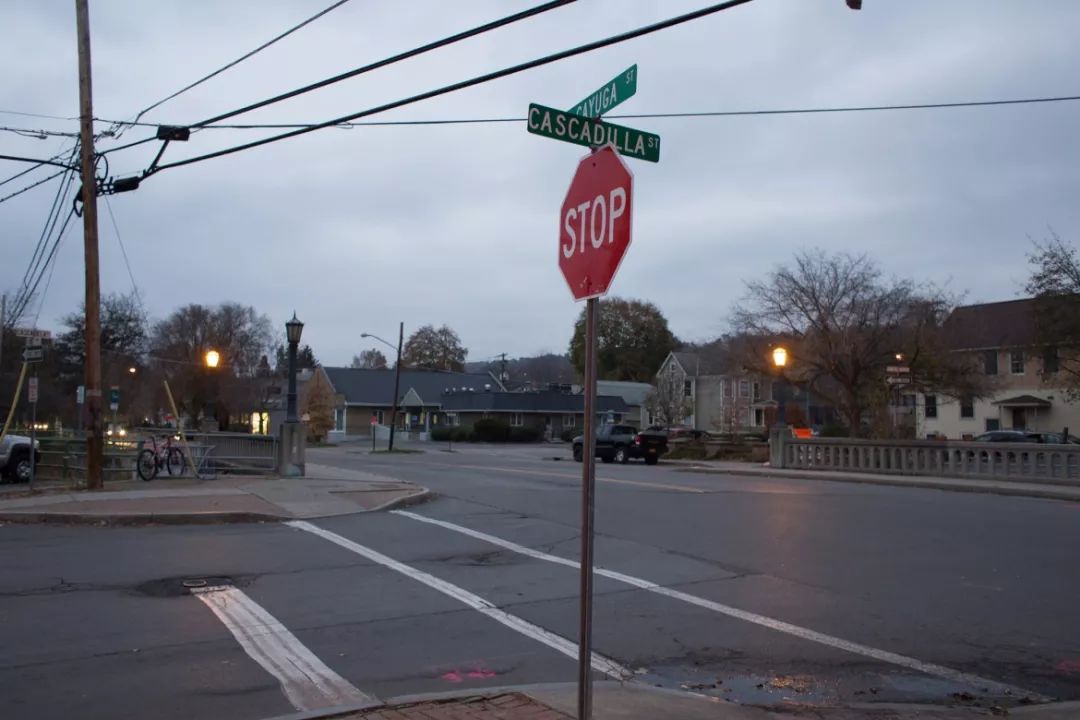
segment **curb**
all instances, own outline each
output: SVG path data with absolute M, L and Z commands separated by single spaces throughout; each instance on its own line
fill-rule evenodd
M 15 524 L 51 524 L 129 526 L 154 525 L 198 525 L 278 522 L 293 519 L 289 517 L 262 513 L 238 512 L 169 513 L 119 514 L 95 514 L 52 512 L 12 512 L 0 514 L 0 521 Z
M 778 470 L 772 471 L 715 469 L 698 467 L 676 469 L 675 472 L 702 474 L 729 475 L 740 475 L 746 477 L 772 477 L 820 482 L 838 482 L 938 490 L 971 493 L 989 494 L 1080 502 L 1080 494 L 1059 492 L 1054 490 L 1028 489 L 1017 487 L 958 485 L 938 481 L 910 479 L 902 480 L 887 476 L 868 478 L 846 475 L 841 472 L 821 477 L 815 477 Z M 913 478 L 917 476 L 901 476 L 905 478 Z
M 427 488 L 421 488 L 414 493 L 390 500 L 382 504 L 360 512 L 368 512 L 366 513 L 385 511 L 417 505 L 425 503 L 434 498 L 436 494 Z

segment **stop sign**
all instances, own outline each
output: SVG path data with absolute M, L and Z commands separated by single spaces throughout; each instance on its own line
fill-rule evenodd
M 581 159 L 561 209 L 559 236 L 559 266 L 576 301 L 605 295 L 631 241 L 633 176 L 612 145 L 607 145 Z

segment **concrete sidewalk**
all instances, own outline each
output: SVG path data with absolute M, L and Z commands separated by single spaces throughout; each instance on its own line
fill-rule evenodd
M 973 720 L 1004 716 L 1004 709 L 962 706 L 904 705 L 871 703 L 838 707 L 794 703 L 768 707 L 747 706 L 704 695 L 629 683 L 598 681 L 594 683 L 593 720 L 797 720 Z M 275 720 L 311 720 L 330 717 L 353 720 L 562 720 L 576 717 L 576 683 L 550 683 L 393 698 L 386 701 L 282 716 Z M 1051 705 L 1010 708 L 1007 715 L 1025 720 L 1076 720 L 1080 707 L 1077 703 L 1056 703 Z
M 1031 481 L 990 480 L 950 477 L 898 475 L 828 470 L 812 470 L 773 468 L 767 465 L 732 461 L 665 461 L 681 465 L 677 472 L 768 477 L 871 484 L 905 487 L 927 488 L 963 492 L 976 492 L 1080 502 L 1080 485 L 1054 484 Z
M 41 493 L 0 499 L 0 520 L 12 522 L 181 523 L 272 521 L 316 518 L 370 511 L 421 501 L 428 496 L 428 490 L 414 484 L 370 473 L 308 463 L 306 478 L 224 475 L 212 480 L 163 477 L 150 482 L 130 481 L 111 483 L 101 492 L 74 491 L 46 487 Z

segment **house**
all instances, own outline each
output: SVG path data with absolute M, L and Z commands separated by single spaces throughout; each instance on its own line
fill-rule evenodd
M 601 396 L 620 396 L 627 405 L 627 411 L 618 422 L 633 425 L 640 429 L 644 429 L 650 424 L 648 415 L 647 400 L 654 387 L 648 383 L 621 381 L 597 380 L 597 394 Z
M 1039 344 L 1036 331 L 1035 299 L 1028 298 L 1016 300 L 957 307 L 945 321 L 944 328 L 952 351 L 975 355 L 979 371 L 992 378 L 995 391 L 984 399 L 956 398 L 932 394 L 918 394 L 916 402 L 916 423 L 920 437 L 971 438 L 983 432 L 1000 429 L 1021 429 L 1061 432 L 1066 426 L 1073 432 L 1080 428 L 1080 405 L 1069 402 L 1060 377 L 1057 348 Z
M 512 427 L 526 427 L 538 430 L 548 439 L 559 437 L 564 431 L 580 432 L 584 425 L 584 395 L 558 390 L 511 392 L 488 390 L 460 389 L 444 393 L 440 404 L 451 425 L 470 427 L 478 420 L 484 418 L 495 418 L 503 420 Z M 631 410 L 621 396 L 597 394 L 595 405 L 597 423 L 622 422 Z
M 668 354 L 656 375 L 656 396 L 648 421 L 648 425 L 663 424 L 656 407 L 657 402 L 668 407 L 669 413 L 682 420 L 667 424 L 682 424 L 701 430 L 716 432 L 737 432 L 755 429 L 764 429 L 766 425 L 766 410 L 776 404 L 771 400 L 772 386 L 771 379 L 752 374 L 735 367 L 720 367 L 697 353 L 674 351 Z
M 334 410 L 333 429 L 329 434 L 329 439 L 336 440 L 370 436 L 373 430 L 378 434 L 388 429 L 391 422 L 394 393 L 395 371 L 387 368 L 369 369 L 334 367 L 319 367 L 316 372 L 322 373 L 337 399 Z M 399 430 L 417 433 L 428 432 L 431 428 L 446 424 L 446 418 L 442 408 L 442 396 L 450 390 L 463 391 L 504 390 L 503 386 L 490 374 L 469 373 L 403 368 L 400 372 L 397 426 Z

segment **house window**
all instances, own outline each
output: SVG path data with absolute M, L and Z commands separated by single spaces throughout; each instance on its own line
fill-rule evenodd
M 346 412 L 345 408 L 335 408 L 334 413 L 334 429 L 337 431 L 345 431 L 345 414 Z
M 1023 375 L 1025 371 L 1025 358 L 1023 350 L 1015 350 L 1011 352 L 1010 370 L 1013 375 Z
M 376 413 L 376 420 L 377 424 L 382 425 L 384 424 L 384 411 L 379 409 Z
M 984 371 L 986 375 L 998 375 L 998 354 L 996 350 L 989 350 L 984 352 L 984 357 L 983 361 L 984 365 Z
M 1000 429 L 1000 420 L 997 418 L 987 418 L 985 421 L 985 430 L 988 432 L 992 431 L 996 431 Z
M 1058 372 L 1060 368 L 1060 363 L 1058 354 L 1058 350 L 1056 346 L 1050 346 L 1043 349 L 1043 371 L 1046 375 Z
M 563 425 L 564 429 L 574 428 L 576 424 L 576 417 L 572 414 L 563 414 Z
M 451 426 L 456 427 L 460 425 L 460 416 L 456 413 L 450 413 L 446 413 L 447 420 L 447 424 Z
M 722 396 L 726 398 L 732 398 L 733 385 L 731 381 L 726 378 L 721 380 L 721 386 Z
M 750 386 L 749 381 L 745 380 L 741 380 L 739 383 L 739 398 L 749 398 Z
M 762 409 L 759 408 L 754 410 L 754 426 L 759 427 L 764 425 L 764 415 Z
M 684 380 L 684 395 L 687 397 L 691 397 L 693 393 L 692 384 L 691 380 Z
M 512 413 L 510 422 L 511 426 L 516 427 L 520 427 L 524 425 L 524 418 L 522 413 Z
M 669 367 L 669 377 L 674 378 L 676 372 L 676 368 L 674 363 L 670 363 L 668 367 Z
M 925 417 L 929 419 L 938 417 L 937 408 L 937 399 L 936 395 L 925 395 Z
M 970 419 L 974 418 L 974 411 L 973 400 L 969 397 L 960 399 L 960 417 L 963 419 Z
M 761 399 L 761 387 L 759 382 L 753 382 L 753 400 L 756 402 Z

